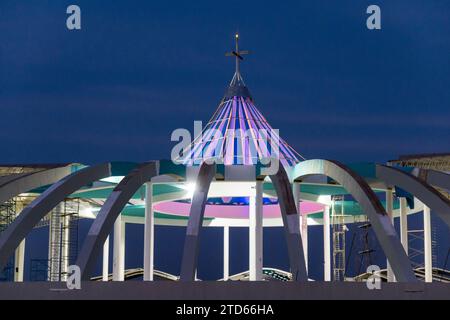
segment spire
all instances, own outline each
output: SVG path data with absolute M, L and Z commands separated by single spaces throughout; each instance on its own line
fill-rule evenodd
M 278 132 L 274 131 L 263 115 L 257 108 L 240 74 L 240 63 L 243 59 L 243 55 L 248 54 L 248 51 L 240 51 L 238 41 L 240 35 L 236 35 L 236 44 L 235 51 L 225 54 L 236 58 L 236 68 L 233 79 L 229 85 L 218 107 L 201 134 L 197 135 L 194 140 L 189 146 L 184 148 L 177 161 L 189 166 L 196 166 L 202 163 L 206 159 L 221 159 L 225 165 L 254 165 L 267 156 L 278 155 L 282 164 L 291 167 L 305 159 L 299 154 L 280 137 Z M 240 133 L 251 133 L 247 136 Z
M 225 95 L 225 99 L 234 96 L 240 96 L 252 98 L 246 86 L 240 73 L 240 62 L 244 60 L 243 56 L 249 54 L 249 50 L 245 50 L 239 51 L 239 35 L 237 32 L 235 35 L 235 50 L 224 54 L 227 56 L 235 57 L 235 72 Z

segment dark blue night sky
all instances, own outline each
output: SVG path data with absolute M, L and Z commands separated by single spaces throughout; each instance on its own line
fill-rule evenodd
M 343 1 L 304 1 L 274 2 L 252 1 L 108 1 L 2 0 L 0 4 L 0 97 L 2 150 L 0 156 L 1 163 L 72 162 L 93 163 L 110 160 L 140 161 L 170 157 L 172 131 L 177 128 L 193 129 L 193 120 L 207 121 L 216 108 L 233 73 L 234 63 L 223 54 L 232 49 L 234 32 L 240 31 L 242 48 L 253 51 L 242 67 L 242 74 L 255 99 L 256 105 L 287 142 L 306 158 L 332 158 L 348 162 L 371 161 L 384 162 L 401 154 L 415 153 L 446 152 L 450 151 L 450 37 L 449 0 Z M 221 252 L 220 231 L 209 230 L 204 234 L 211 239 L 206 255 L 201 257 L 206 277 L 220 276 Z M 183 238 L 181 230 L 169 231 L 170 238 L 159 227 L 156 240 L 162 243 L 180 242 L 173 259 L 168 252 L 157 253 L 157 266 L 177 273 Z M 66 27 L 66 7 L 71 4 L 80 5 L 82 12 L 82 31 L 68 31 Z M 382 31 L 369 31 L 366 27 L 366 7 L 371 4 L 380 5 L 382 13 Z M 245 269 L 246 253 L 236 250 L 231 272 Z M 284 245 L 282 233 L 272 229 L 265 236 L 265 242 Z M 272 266 L 281 254 L 282 267 L 286 259 L 284 247 L 281 253 L 265 252 Z M 140 238 L 131 234 L 127 247 L 141 249 Z M 237 229 L 234 241 L 245 241 L 246 233 Z M 321 262 L 319 255 L 313 262 L 318 269 Z M 208 261 L 212 261 L 215 271 L 208 270 Z M 139 265 L 139 259 L 131 263 L 127 256 L 127 264 Z

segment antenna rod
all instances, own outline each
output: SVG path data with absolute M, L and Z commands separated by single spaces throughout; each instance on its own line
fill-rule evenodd
M 238 43 L 239 39 L 239 35 L 237 32 L 235 36 L 236 46 L 235 50 L 236 56 L 236 74 L 239 75 L 240 75 L 239 60 L 240 59 L 239 56 L 239 48 Z

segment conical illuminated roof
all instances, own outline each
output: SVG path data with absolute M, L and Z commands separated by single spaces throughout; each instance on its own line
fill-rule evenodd
M 272 128 L 265 118 L 253 103 L 253 99 L 240 74 L 239 63 L 243 59 L 242 55 L 249 51 L 239 51 L 237 42 L 238 36 L 236 34 L 236 51 L 226 54 L 236 56 L 236 70 L 232 80 L 229 85 L 221 102 L 216 111 L 203 130 L 201 135 L 195 138 L 194 142 L 183 152 L 180 162 L 186 165 L 199 165 L 206 159 L 216 159 L 216 163 L 222 163 L 226 165 L 254 165 L 266 158 L 279 158 L 284 166 L 292 166 L 305 159 L 280 138 L 278 132 Z

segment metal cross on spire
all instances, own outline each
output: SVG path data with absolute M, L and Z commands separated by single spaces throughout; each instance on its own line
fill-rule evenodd
M 235 56 L 236 64 L 236 71 L 231 83 L 238 81 L 242 82 L 243 84 L 243 80 L 240 74 L 240 61 L 244 59 L 242 55 L 246 55 L 250 53 L 248 50 L 245 50 L 239 51 L 239 35 L 237 32 L 235 35 L 235 50 L 231 52 L 228 52 L 224 55 L 229 56 Z

